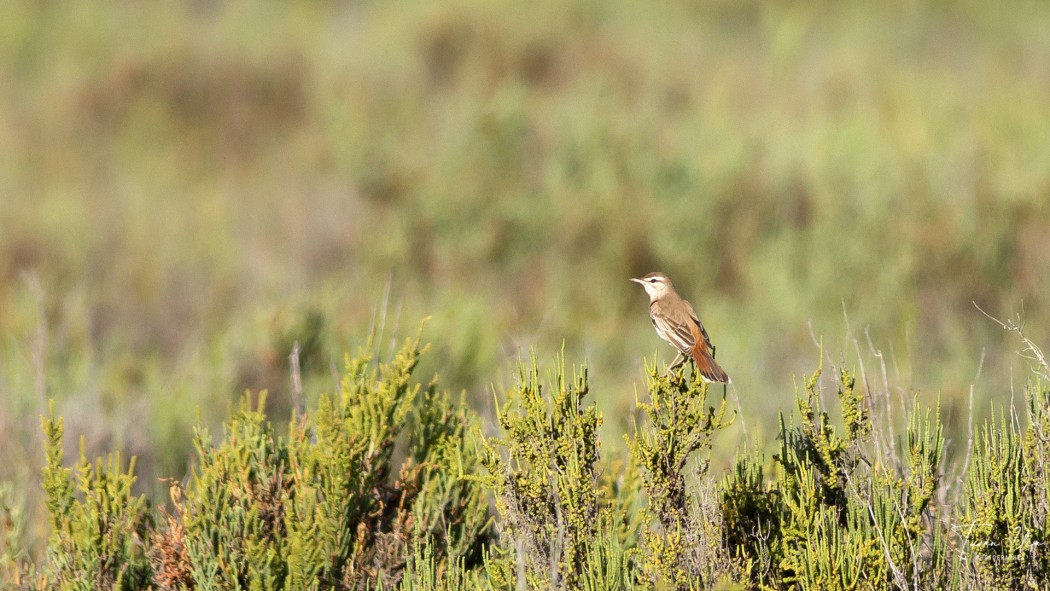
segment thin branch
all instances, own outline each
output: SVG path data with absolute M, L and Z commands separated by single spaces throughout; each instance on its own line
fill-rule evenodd
M 1050 363 L 1048 363 L 1041 348 L 1028 338 L 1023 332 L 1024 324 L 1024 310 L 1022 301 L 1022 310 L 1017 316 L 1015 320 L 1003 321 L 991 315 L 985 311 L 973 300 L 973 305 L 984 315 L 1007 331 L 1017 333 L 1025 347 L 1020 352 L 1021 356 L 1031 361 L 1035 361 L 1041 368 L 1042 372 L 1036 371 L 1033 367 L 1032 372 L 1050 381 Z
M 292 351 L 289 356 L 291 371 L 292 391 L 294 403 L 297 411 L 301 418 L 305 413 L 305 404 L 302 395 L 302 386 L 300 366 L 300 357 L 301 349 L 299 341 L 295 340 Z
M 733 402 L 738 410 L 737 415 L 740 419 L 741 426 L 745 440 L 750 442 L 749 432 L 748 431 L 740 402 L 735 385 L 730 384 L 729 391 L 731 394 Z M 726 385 L 723 385 L 724 390 L 723 394 L 725 394 Z
M 866 337 L 871 355 L 879 361 L 883 384 L 883 394 L 885 403 L 886 417 L 886 424 L 888 432 L 888 439 L 887 444 L 888 454 L 895 468 L 899 471 L 901 470 L 901 464 L 896 445 L 897 440 L 895 431 L 893 409 L 893 403 L 890 397 L 890 392 L 891 388 L 888 379 L 888 373 L 884 353 L 875 347 L 870 337 L 870 333 L 866 332 Z M 907 413 L 902 393 L 900 403 L 902 412 Z

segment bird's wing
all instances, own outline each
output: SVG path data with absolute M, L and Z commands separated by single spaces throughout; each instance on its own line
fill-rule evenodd
M 690 318 L 690 324 L 693 331 L 695 331 L 694 336 L 694 340 L 702 340 L 708 350 L 711 348 L 711 340 L 703 325 L 689 302 L 685 301 L 685 305 L 688 310 Z
M 693 358 L 697 368 L 705 380 L 712 382 L 730 383 L 731 381 L 725 371 L 721 368 L 712 355 L 713 348 L 708 334 L 689 303 L 685 301 L 690 317 L 689 326 L 692 332 L 695 345 L 689 352 Z
M 691 327 L 691 323 L 688 319 L 675 317 L 672 307 L 662 306 L 660 300 L 651 304 L 651 318 L 658 332 L 662 336 L 681 351 L 686 352 L 690 351 L 696 343 L 696 337 Z

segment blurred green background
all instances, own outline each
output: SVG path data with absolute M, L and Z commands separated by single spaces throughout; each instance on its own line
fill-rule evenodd
M 664 270 L 700 313 L 735 384 L 731 392 L 747 427 L 727 449 L 749 436 L 768 446 L 771 421 L 790 404 L 794 377 L 817 366 L 820 338 L 831 360 L 858 365 L 901 396 L 940 397 L 953 436 L 965 435 L 968 390 L 975 383 L 977 414 L 1010 398 L 1029 372 L 1015 339 L 978 312 L 971 301 L 1001 318 L 1025 311 L 1027 335 L 1050 344 L 1046 301 L 1050 273 L 1050 3 L 1018 1 L 1005 8 L 988 2 L 529 2 L 458 0 L 450 2 L 52 2 L 8 0 L 0 11 L 0 478 L 15 484 L 14 504 L 39 517 L 40 416 L 50 398 L 66 420 L 72 454 L 81 436 L 89 456 L 116 449 L 138 457 L 143 490 L 162 500 L 160 477 L 184 477 L 196 421 L 215 427 L 243 389 L 269 389 L 273 416 L 285 417 L 292 404 L 287 357 L 295 339 L 302 343 L 307 397 L 335 389 L 342 358 L 375 332 L 381 353 L 429 317 L 423 335 L 435 344 L 426 369 L 489 415 L 493 390 L 515 381 L 515 361 L 534 347 L 545 364 L 564 345 L 569 361 L 586 362 L 615 448 L 643 385 L 642 356 L 673 357 L 649 324 L 643 291 L 627 278 Z M 17 535 L 38 549 L 43 525 Z

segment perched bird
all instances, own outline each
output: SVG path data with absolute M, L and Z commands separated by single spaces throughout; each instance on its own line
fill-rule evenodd
M 687 357 L 692 359 L 701 375 L 708 382 L 731 383 L 730 379 L 726 373 L 717 363 L 712 355 L 712 346 L 708 335 L 690 303 L 678 295 L 668 277 L 662 273 L 654 272 L 643 277 L 630 279 L 643 286 L 650 298 L 650 317 L 658 335 L 677 349 L 679 353 L 668 370 L 670 372 L 686 361 Z

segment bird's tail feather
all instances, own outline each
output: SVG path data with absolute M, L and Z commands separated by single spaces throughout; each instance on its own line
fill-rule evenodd
M 726 373 L 718 364 L 707 349 L 703 343 L 698 343 L 691 351 L 691 355 L 696 365 L 697 369 L 705 380 L 709 382 L 731 383 L 731 380 Z

